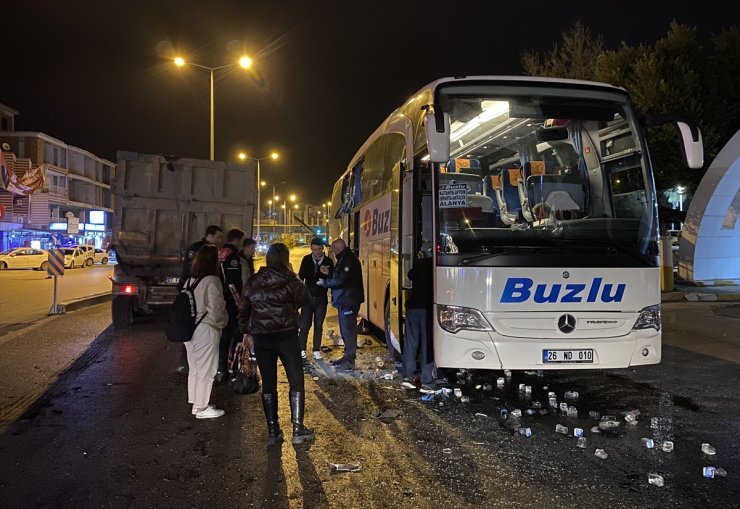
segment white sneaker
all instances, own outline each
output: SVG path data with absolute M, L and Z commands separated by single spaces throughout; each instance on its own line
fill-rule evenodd
M 314 351 L 313 354 L 313 358 L 316 360 L 322 360 L 323 357 L 322 356 L 320 351 Z
M 307 351 L 303 350 L 301 352 L 301 356 L 305 361 L 306 357 L 306 352 Z
M 225 414 L 225 410 L 217 409 L 212 406 L 210 406 L 205 409 L 198 411 L 194 416 L 198 419 L 204 419 L 217 418 L 222 416 Z
M 192 415 L 196 415 L 198 412 L 194 406 L 192 409 Z M 208 405 L 209 408 L 215 408 L 215 405 Z

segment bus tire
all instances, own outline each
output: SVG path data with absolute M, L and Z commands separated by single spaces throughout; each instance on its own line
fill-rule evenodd
M 396 350 L 393 345 L 391 339 L 390 316 L 390 299 L 386 299 L 384 314 L 384 329 L 386 345 L 394 361 L 402 361 L 401 353 Z
M 120 330 L 124 329 L 133 323 L 133 316 L 134 306 L 133 297 L 118 295 L 113 298 L 111 302 L 111 310 L 113 326 L 115 330 Z

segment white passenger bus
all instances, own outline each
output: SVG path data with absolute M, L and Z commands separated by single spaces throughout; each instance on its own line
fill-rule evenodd
M 400 352 L 403 343 L 404 301 L 410 284 L 406 276 L 419 251 L 434 258 L 434 292 L 433 329 L 435 360 L 439 367 L 478 369 L 559 369 L 614 368 L 659 363 L 661 356 L 660 268 L 657 205 L 651 165 L 640 123 L 668 121 L 666 117 L 639 120 L 624 89 L 592 82 L 518 77 L 444 78 L 426 86 L 391 114 L 362 146 L 333 188 L 330 236 L 344 238 L 362 261 L 366 295 L 360 316 L 386 331 L 387 343 Z M 690 167 L 701 167 L 703 156 L 700 132 L 677 119 L 686 158 Z

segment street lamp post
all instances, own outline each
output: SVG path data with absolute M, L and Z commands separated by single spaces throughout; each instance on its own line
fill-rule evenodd
M 279 156 L 277 152 L 273 152 L 269 155 L 261 158 L 255 158 L 249 157 L 246 153 L 242 152 L 239 155 L 239 159 L 243 161 L 249 160 L 256 161 L 257 165 L 257 229 L 256 236 L 258 241 L 261 241 L 260 235 L 261 231 L 260 227 L 261 223 L 261 187 L 265 184 L 261 181 L 260 164 L 262 160 L 269 159 L 277 160 Z
M 245 69 L 249 69 L 252 64 L 252 59 L 246 56 L 242 56 L 237 63 L 234 63 L 216 67 L 210 67 L 190 62 L 187 63 L 194 67 L 203 69 L 209 71 L 210 75 L 210 160 L 214 160 L 215 147 L 214 110 L 214 71 L 229 68 L 238 65 Z M 186 65 L 184 58 L 178 56 L 174 60 L 175 66 L 182 67 Z
M 288 237 L 287 236 L 288 232 L 287 231 L 287 213 L 286 202 L 283 202 L 282 206 L 284 213 L 284 236 Z
M 281 183 L 275 184 L 272 185 L 272 200 L 274 204 L 275 208 L 277 208 L 277 202 L 279 199 L 275 192 L 277 187 L 287 183 L 286 181 L 282 181 Z M 273 237 L 275 236 L 276 230 L 273 223 Z M 271 218 L 273 213 L 274 209 L 271 212 Z

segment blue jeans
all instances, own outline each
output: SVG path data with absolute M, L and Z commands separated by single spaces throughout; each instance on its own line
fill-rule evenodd
M 420 357 L 421 365 L 421 380 L 422 384 L 431 384 L 434 380 L 434 365 L 432 351 L 432 341 L 431 324 L 429 318 L 429 312 L 423 308 L 411 308 L 406 310 L 406 333 L 404 339 L 402 356 L 403 360 L 405 377 L 413 380 L 417 369 L 417 357 Z
M 301 320 L 299 336 L 300 346 L 303 351 L 307 350 L 307 345 L 309 330 L 313 321 L 313 351 L 320 351 L 323 334 L 323 325 L 327 311 L 327 300 L 312 297 L 310 303 L 305 305 L 301 309 Z
M 338 312 L 338 321 L 341 335 L 344 342 L 345 349 L 343 357 L 349 361 L 354 362 L 356 358 L 357 340 L 357 314 L 359 310 L 359 305 L 351 307 L 341 307 L 337 308 Z

